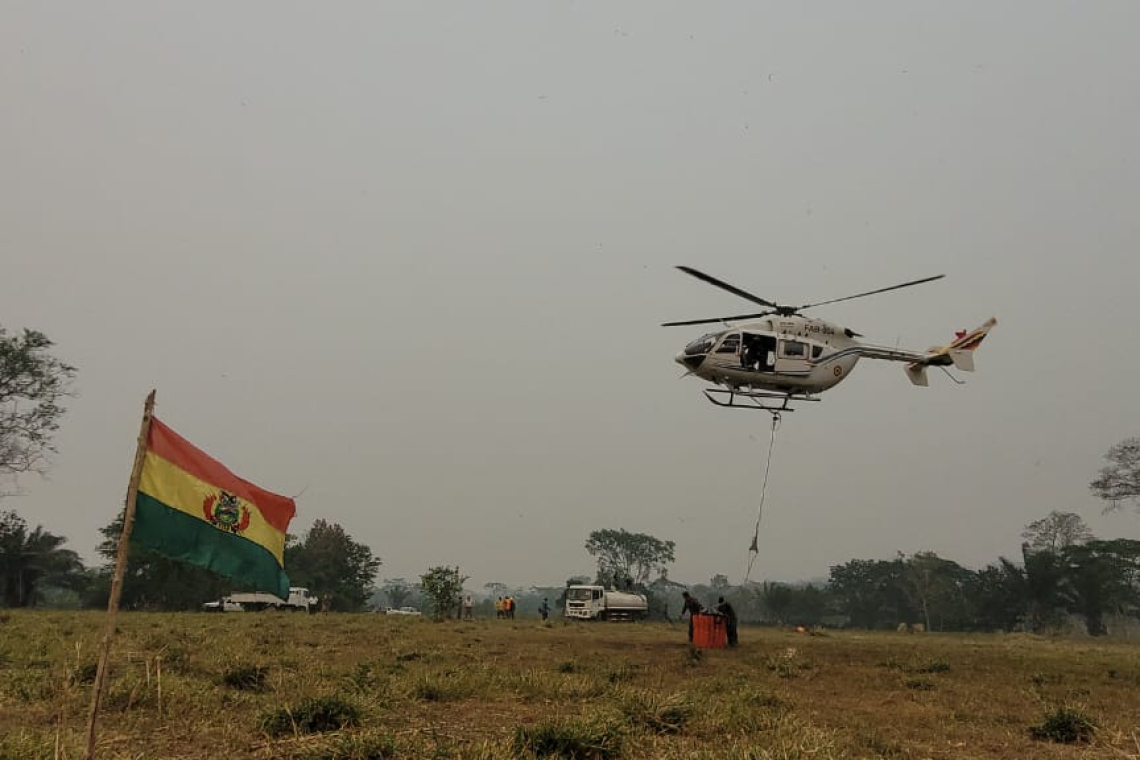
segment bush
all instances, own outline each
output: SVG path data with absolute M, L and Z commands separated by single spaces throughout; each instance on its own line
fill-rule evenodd
M 268 670 L 262 666 L 238 666 L 228 669 L 223 675 L 223 683 L 229 687 L 241 690 L 259 692 L 264 690 Z
M 1075 708 L 1061 706 L 1046 714 L 1042 724 L 1030 727 L 1029 732 L 1033 739 L 1067 744 L 1084 743 L 1090 741 L 1097 728 L 1089 717 Z
M 950 665 L 944 661 L 932 660 L 926 664 L 915 668 L 914 673 L 924 674 L 943 673 L 950 671 Z
M 643 727 L 657 734 L 679 734 L 694 712 L 693 705 L 685 695 L 677 693 L 666 697 L 649 690 L 630 690 L 619 697 L 620 709 L 633 725 Z
M 446 702 L 462 700 L 471 696 L 474 692 L 470 677 L 465 674 L 425 674 L 413 683 L 413 694 L 418 699 L 429 702 Z
M 514 749 L 517 754 L 533 753 L 538 758 L 550 757 L 568 760 L 610 760 L 620 757 L 623 750 L 627 731 L 624 725 L 612 719 L 596 717 L 592 718 L 557 719 L 515 728 Z
M 372 733 L 362 733 L 360 734 L 339 734 L 326 744 L 307 748 L 298 756 L 298 760 L 387 760 L 396 756 L 398 747 L 389 735 Z
M 356 706 L 336 696 L 326 696 L 305 699 L 292 709 L 282 708 L 264 717 L 261 722 L 261 729 L 272 737 L 290 733 L 307 734 L 327 732 L 355 726 L 359 724 L 359 711 Z
M 622 662 L 606 674 L 606 679 L 612 684 L 616 684 L 629 681 L 634 679 L 640 667 L 638 664 L 630 662 Z
M 96 680 L 97 672 L 97 663 L 89 662 L 75 667 L 71 674 L 71 679 L 73 683 L 80 684 L 92 684 Z

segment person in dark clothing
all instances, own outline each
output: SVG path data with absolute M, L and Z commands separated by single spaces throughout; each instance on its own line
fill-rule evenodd
M 726 625 L 727 643 L 729 647 L 736 647 L 738 643 L 737 616 L 732 605 L 721 595 L 715 608 L 718 613 L 724 616 Z
M 540 615 L 542 620 L 545 621 L 547 620 L 549 615 L 550 609 L 547 598 L 544 598 L 542 604 L 539 609 Z
M 688 637 L 688 641 L 692 644 L 694 631 L 693 616 L 702 612 L 702 605 L 696 598 L 686 591 L 682 592 L 683 602 L 681 613 L 680 613 L 683 618 L 687 612 L 689 616 Z

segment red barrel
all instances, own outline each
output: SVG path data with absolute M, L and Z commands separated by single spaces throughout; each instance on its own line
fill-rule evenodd
M 698 648 L 725 648 L 727 644 L 727 632 L 723 616 L 700 613 L 693 615 L 693 645 Z

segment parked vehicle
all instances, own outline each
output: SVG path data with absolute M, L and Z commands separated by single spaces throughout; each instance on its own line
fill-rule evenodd
M 208 602 L 203 605 L 203 610 L 224 612 L 243 611 L 284 610 L 316 612 L 318 600 L 306 587 L 292 587 L 287 601 L 272 594 L 261 592 L 241 592 L 232 594 L 217 601 Z
M 565 617 L 586 620 L 636 620 L 644 618 L 648 611 L 648 601 L 644 595 L 609 590 L 599 585 L 574 585 L 567 589 L 565 612 Z
M 421 616 L 422 614 L 420 611 L 413 607 L 407 606 L 397 608 L 388 608 L 385 614 L 392 615 Z

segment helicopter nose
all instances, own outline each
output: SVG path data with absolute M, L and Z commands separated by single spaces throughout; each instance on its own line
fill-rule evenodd
M 690 372 L 697 370 L 705 357 L 703 354 L 695 355 L 689 355 L 682 351 L 675 354 L 675 362 L 685 367 Z

